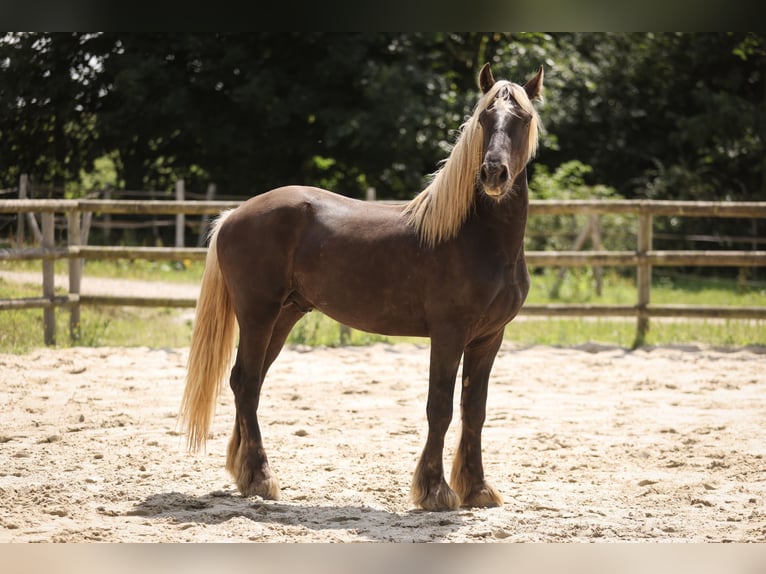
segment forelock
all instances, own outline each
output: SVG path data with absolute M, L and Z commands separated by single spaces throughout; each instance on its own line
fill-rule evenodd
M 495 110 L 499 112 L 508 112 L 517 116 L 524 115 L 536 116 L 536 111 L 526 92 L 522 86 L 508 81 L 500 81 L 495 84 L 487 94 L 485 94 L 484 105 L 481 109 L 490 110 Z

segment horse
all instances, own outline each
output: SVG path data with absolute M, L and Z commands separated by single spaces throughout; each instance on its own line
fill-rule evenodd
M 218 395 L 228 372 L 236 409 L 234 428 L 228 445 L 226 466 L 242 495 L 275 500 L 280 496 L 279 482 L 268 462 L 256 413 L 264 380 L 297 320 L 314 309 L 354 329 L 388 335 L 430 338 L 426 440 L 411 483 L 412 504 L 428 511 L 503 505 L 501 494 L 485 479 L 482 459 L 481 434 L 485 419 L 489 376 L 507 324 L 517 315 L 527 296 L 530 282 L 523 245 L 528 212 L 527 166 L 537 151 L 540 120 L 533 102 L 542 101 L 543 67 L 523 85 L 504 80 L 496 81 L 487 62 L 476 77 L 481 94 L 471 116 L 461 124 L 449 154 L 415 198 L 401 204 L 365 202 L 311 186 L 287 185 L 253 196 L 234 209 L 219 213 L 212 227 L 191 339 L 184 392 L 179 415 L 184 425 L 190 453 L 201 449 L 206 442 Z M 460 408 L 462 425 L 448 485 L 445 479 L 443 461 L 444 438 L 452 419 L 456 377 L 462 358 L 462 378 Z

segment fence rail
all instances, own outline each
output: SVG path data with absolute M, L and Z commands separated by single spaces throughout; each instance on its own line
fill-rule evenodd
M 19 199 L 0 201 L 0 213 L 17 214 L 22 225 L 27 214 L 40 213 L 42 222 L 39 248 L 0 249 L 0 261 L 41 260 L 43 293 L 40 298 L 0 299 L 0 311 L 39 308 L 44 311 L 44 338 L 46 344 L 55 344 L 55 311 L 59 306 L 70 310 L 70 333 L 74 340 L 79 338 L 80 309 L 82 305 L 156 306 L 163 307 L 194 307 L 197 300 L 188 298 L 134 297 L 83 295 L 79 293 L 84 259 L 204 260 L 206 248 L 162 247 L 87 246 L 81 241 L 83 221 L 89 221 L 93 214 L 185 215 L 210 216 L 239 205 L 238 201 L 95 200 L 89 199 L 67 200 Z M 637 302 L 633 305 L 607 305 L 569 304 L 525 305 L 520 314 L 532 316 L 579 316 L 632 317 L 637 318 L 637 341 L 643 340 L 652 317 L 766 319 L 766 307 L 727 307 L 676 305 L 654 305 L 650 303 L 651 271 L 654 266 L 720 266 L 753 267 L 766 266 L 766 251 L 755 250 L 703 251 L 661 251 L 652 249 L 652 229 L 654 216 L 757 218 L 766 218 L 766 202 L 719 202 L 602 200 L 534 201 L 530 202 L 530 215 L 585 215 L 628 214 L 639 218 L 636 251 L 589 251 L 526 252 L 529 267 L 548 266 L 562 267 L 585 266 L 628 266 L 637 268 Z M 56 296 L 53 287 L 53 262 L 59 259 L 69 259 L 69 290 L 66 296 Z M 67 222 L 67 246 L 57 247 L 54 240 L 54 216 L 57 212 L 65 214 Z M 179 217 L 178 225 L 185 224 Z

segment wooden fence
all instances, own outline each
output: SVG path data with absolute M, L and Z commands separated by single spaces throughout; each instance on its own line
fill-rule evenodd
M 766 251 L 758 250 L 742 251 L 662 251 L 653 249 L 653 218 L 657 216 L 692 217 L 766 218 L 766 202 L 708 202 L 621 200 L 533 201 L 530 206 L 530 215 L 582 215 L 627 214 L 638 218 L 637 244 L 635 251 L 588 251 L 526 252 L 527 262 L 531 268 L 542 266 L 568 267 L 581 266 L 627 266 L 637 268 L 637 302 L 630 305 L 552 304 L 523 306 L 521 314 L 531 316 L 576 316 L 635 317 L 637 321 L 637 341 L 642 341 L 652 317 L 766 319 L 766 307 L 699 306 L 683 305 L 654 305 L 650 303 L 652 268 L 656 266 L 722 266 L 751 267 L 766 266 Z M 81 295 L 80 288 L 84 259 L 204 260 L 206 247 L 153 247 L 87 246 L 82 240 L 83 220 L 89 220 L 92 215 L 126 214 L 143 215 L 172 214 L 179 216 L 209 216 L 239 205 L 238 201 L 22 200 L 0 200 L 0 213 L 17 214 L 21 222 L 30 213 L 41 213 L 40 248 L 0 249 L 0 260 L 42 260 L 42 297 L 0 300 L 0 310 L 42 308 L 44 315 L 44 340 L 47 345 L 55 344 L 55 311 L 59 306 L 70 310 L 70 332 L 73 340 L 79 339 L 80 309 L 82 305 L 154 306 L 167 307 L 194 307 L 197 301 L 193 298 L 133 297 Z M 67 296 L 56 296 L 54 290 L 54 262 L 58 259 L 69 259 L 69 287 Z M 67 223 L 67 246 L 57 247 L 54 240 L 54 217 L 56 213 L 66 214 Z

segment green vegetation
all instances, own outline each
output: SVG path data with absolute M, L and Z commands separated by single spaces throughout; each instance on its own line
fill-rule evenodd
M 477 73 L 484 62 L 492 62 L 495 77 L 523 83 L 541 64 L 545 66 L 544 100 L 539 107 L 545 128 L 535 166 L 551 172 L 573 160 L 593 168 L 580 174 L 593 186 L 608 186 L 626 198 L 740 200 L 764 197 L 764 64 L 766 37 L 762 32 L 553 32 L 200 33 L 70 32 L 10 32 L 0 35 L 0 155 L 3 159 L 0 188 L 14 187 L 25 172 L 43 195 L 52 187 L 74 198 L 109 187 L 117 194 L 123 190 L 171 190 L 178 177 L 185 180 L 188 192 L 201 193 L 213 181 L 221 194 L 247 197 L 288 182 L 325 185 L 344 195 L 363 197 L 368 186 L 375 187 L 380 199 L 409 199 L 444 157 L 458 127 L 477 99 Z M 685 232 L 710 233 L 710 223 L 679 221 Z M 734 234 L 736 222 L 716 223 L 716 232 Z
M 531 319 L 517 318 L 506 330 L 506 340 L 525 345 L 575 346 L 590 342 L 627 348 L 632 347 L 636 336 L 636 319 L 567 319 L 557 318 Z M 764 322 L 733 320 L 665 320 L 653 320 L 644 344 L 649 346 L 660 345 L 695 344 L 729 347 L 737 347 L 766 344 L 765 327 Z
M 584 303 L 614 305 L 636 304 L 637 296 L 634 269 L 604 269 L 602 281 L 602 295 L 597 294 L 595 271 L 591 268 L 572 268 L 567 270 L 558 288 L 558 296 L 552 296 L 559 272 L 558 268 L 548 268 L 538 273 L 533 272 L 530 292 L 526 303 L 533 304 L 556 303 Z M 654 268 L 653 273 L 653 282 L 650 301 L 654 304 L 672 304 L 726 306 L 766 306 L 766 282 L 739 280 L 717 277 L 705 277 L 682 274 L 664 269 Z
M 373 186 L 379 199 L 410 199 L 445 157 L 461 122 L 477 101 L 476 75 L 483 62 L 492 62 L 495 77 L 524 82 L 541 63 L 545 66 L 544 101 L 538 106 L 543 123 L 540 152 L 529 168 L 531 196 L 536 199 L 578 198 L 754 201 L 766 194 L 764 113 L 766 34 L 753 32 L 669 33 L 511 32 L 243 33 L 9 32 L 0 37 L 0 152 L 5 168 L 0 173 L 0 188 L 10 192 L 22 174 L 30 175 L 32 197 L 81 197 L 110 189 L 116 198 L 127 189 L 170 193 L 179 177 L 185 180 L 187 198 L 215 184 L 219 195 L 244 198 L 290 182 L 321 185 L 348 196 L 362 197 Z M 81 345 L 187 345 L 190 313 L 176 310 L 83 308 Z M 730 269 L 727 279 L 703 279 L 655 271 L 652 302 L 723 305 L 765 305 L 764 286 Z M 636 296 L 631 270 L 610 270 L 603 278 L 603 293 L 596 293 L 592 270 L 568 270 L 559 285 L 554 269 L 535 274 L 528 302 L 634 304 Z M 520 319 L 509 326 L 506 337 L 519 343 L 575 344 L 587 341 L 632 345 L 635 320 Z M 713 218 L 656 217 L 653 227 L 661 249 L 689 249 L 688 236 L 721 237 L 715 248 L 735 248 L 763 235 L 763 221 Z M 756 322 L 654 320 L 646 344 L 693 342 L 727 345 L 764 344 L 763 325 Z M 114 277 L 199 283 L 203 262 L 87 262 L 86 277 Z M 528 250 L 568 250 L 587 220 L 586 216 L 530 217 L 527 241 Z M 0 312 L 0 351 L 21 352 L 42 344 L 41 310 Z M 362 344 L 387 339 L 355 331 L 343 336 L 337 324 L 314 312 L 297 325 L 289 342 L 311 344 Z M 599 217 L 604 250 L 635 249 L 635 218 L 613 215 Z M 114 229 L 110 239 L 138 246 L 163 240 L 138 229 Z M 25 289 L 0 282 L 0 297 L 39 296 L 39 286 Z M 68 345 L 67 312 L 59 311 L 58 345 Z M 38 261 L 0 268 L 40 271 Z
M 120 346 L 187 347 L 191 338 L 192 310 L 122 307 L 83 307 L 81 311 L 81 340 L 73 344 L 69 337 L 69 314 L 64 310 L 57 310 L 57 346 Z M 634 343 L 636 323 L 634 319 L 573 318 L 534 318 L 521 316 L 506 329 L 506 340 L 523 345 L 575 345 L 591 342 L 629 347 Z M 677 303 L 707 305 L 766 306 L 766 282 L 694 277 L 656 271 L 652 294 L 653 303 Z M 630 276 L 613 270 L 604 273 L 601 296 L 596 293 L 595 278 L 591 269 L 569 269 L 564 276 L 556 299 L 549 296 L 558 278 L 558 269 L 548 269 L 534 274 L 528 303 L 539 304 L 550 302 L 608 304 L 632 304 L 636 298 L 634 282 Z M 645 343 L 649 345 L 684 344 L 698 343 L 719 346 L 766 345 L 766 328 L 762 321 L 728 320 L 685 320 L 665 319 L 652 321 Z M 352 330 L 344 333 L 338 323 L 316 311 L 305 317 L 294 327 L 287 344 L 315 346 L 363 345 L 379 342 L 412 342 L 428 344 L 426 339 L 389 337 Z M 185 268 L 163 263 L 133 262 L 95 262 L 87 267 L 88 275 L 197 283 L 201 276 L 202 262 L 192 262 Z M 0 353 L 24 353 L 43 345 L 42 310 L 0 311 Z M 0 279 L 0 298 L 39 297 L 39 287 L 19 285 Z M 34 267 L 27 264 L 14 265 L 14 269 L 39 270 L 39 263 Z M 8 263 L 0 268 L 10 268 Z
M 81 341 L 72 343 L 69 333 L 69 312 L 59 308 L 56 313 L 56 324 L 57 346 L 66 347 L 75 345 L 96 347 L 109 346 L 182 347 L 188 345 L 191 334 L 192 314 L 178 309 L 99 306 L 82 306 L 81 311 Z M 43 346 L 43 311 L 39 309 L 0 311 L 0 352 L 20 354 Z M 25 285 L 17 285 L 0 279 L 0 298 L 40 297 L 40 289 Z

